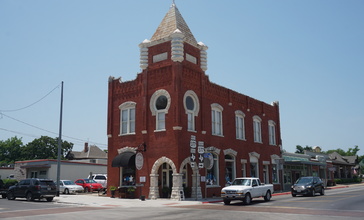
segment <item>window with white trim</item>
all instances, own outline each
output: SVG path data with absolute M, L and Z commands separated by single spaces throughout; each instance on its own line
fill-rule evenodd
M 195 131 L 195 117 L 198 116 L 199 108 L 199 100 L 196 94 L 196 93 L 191 90 L 189 90 L 185 93 L 184 98 L 184 103 L 185 111 L 187 115 L 187 130 L 190 131 Z
M 170 106 L 171 99 L 169 94 L 166 90 L 162 89 L 157 91 L 152 95 L 152 96 L 150 100 L 150 108 L 153 116 L 156 116 L 156 130 L 158 131 L 162 131 L 166 129 L 166 115 Z
M 254 142 L 258 143 L 262 143 L 261 126 L 261 121 L 262 121 L 260 117 L 256 116 L 254 116 L 253 119 L 253 124 L 254 138 Z
M 272 182 L 275 183 L 279 183 L 278 167 L 278 164 L 272 164 Z
M 211 109 L 212 123 L 212 134 L 215 135 L 222 136 L 223 134 L 222 119 L 222 115 L 223 107 L 220 105 L 215 103 L 211 105 Z
M 213 157 L 213 166 L 212 168 L 207 170 L 206 183 L 206 185 L 213 186 L 218 186 L 219 184 L 219 173 L 218 156 L 214 153 L 212 153 Z
M 120 135 L 133 134 L 135 134 L 135 109 L 136 103 L 134 102 L 125 102 L 119 106 L 120 112 Z
M 227 184 L 233 183 L 232 182 L 235 178 L 235 157 L 231 155 L 225 155 L 225 180 Z
M 275 126 L 276 128 L 275 124 L 276 125 L 274 121 L 270 120 L 268 123 L 269 135 L 269 144 L 272 145 L 276 145 L 276 134 L 275 129 L 276 131 Z
M 235 116 L 236 132 L 236 139 L 245 140 L 245 129 L 244 120 L 245 114 L 241 111 L 237 110 L 239 111 L 235 111 Z

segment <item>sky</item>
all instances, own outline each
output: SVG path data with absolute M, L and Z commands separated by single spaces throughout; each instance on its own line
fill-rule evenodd
M 225 1 L 203 0 L 175 0 L 177 7 L 197 40 L 208 46 L 208 69 L 206 73 L 212 82 L 267 103 L 279 100 L 282 146 L 286 152 L 295 152 L 297 146 L 320 146 L 324 151 L 339 148 L 346 150 L 359 146 L 359 155 L 364 155 L 364 0 L 307 0 L 303 1 L 283 0 L 233 0 Z M 16 136 L 22 139 L 25 144 L 43 136 L 58 137 L 60 120 L 61 81 L 64 82 L 63 95 L 62 139 L 74 143 L 73 150 L 82 151 L 85 141 L 107 150 L 107 106 L 109 77 L 122 77 L 123 81 L 134 80 L 141 71 L 139 64 L 139 44 L 145 39 L 150 39 L 172 4 L 172 0 L 76 0 L 0 0 L 0 141 Z

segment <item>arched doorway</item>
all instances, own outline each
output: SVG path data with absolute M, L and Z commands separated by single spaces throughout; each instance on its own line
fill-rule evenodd
M 171 188 L 170 198 L 175 200 L 179 200 L 180 198 L 180 191 L 183 190 L 182 183 L 182 174 L 178 173 L 175 165 L 172 160 L 166 157 L 162 157 L 156 161 L 152 167 L 151 173 L 150 176 L 150 185 L 149 196 L 147 196 L 151 199 L 155 199 L 160 198 L 160 180 L 162 184 L 165 179 L 166 181 L 166 185 L 171 183 L 168 180 L 172 179 L 172 183 Z M 159 179 L 160 173 L 160 171 L 162 176 L 163 175 L 164 170 L 166 173 L 166 177 L 164 180 L 163 176 Z M 163 164 L 166 164 L 165 169 L 163 169 Z M 169 177 L 172 175 L 172 178 Z M 167 165 L 169 166 L 167 169 Z M 161 167 L 161 171 L 160 170 Z

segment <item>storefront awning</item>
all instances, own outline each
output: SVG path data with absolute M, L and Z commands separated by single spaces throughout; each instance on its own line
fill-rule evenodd
M 131 152 L 123 152 L 115 157 L 112 162 L 112 167 L 126 167 L 135 166 L 135 153 Z

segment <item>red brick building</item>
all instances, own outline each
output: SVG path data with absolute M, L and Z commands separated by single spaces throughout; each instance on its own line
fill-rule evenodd
M 187 196 L 200 197 L 220 196 L 220 190 L 228 182 L 239 176 L 258 176 L 262 182 L 275 184 L 275 189 L 281 189 L 280 180 L 280 169 L 281 148 L 279 108 L 278 102 L 268 104 L 211 82 L 205 72 L 207 68 L 207 46 L 197 42 L 174 3 L 150 40 L 146 40 L 140 44 L 140 65 L 142 72 L 138 74 L 135 80 L 124 82 L 111 76 L 109 80 L 108 105 L 108 185 L 127 187 L 135 185 L 144 185 L 136 190 L 138 195 L 142 194 L 151 199 L 167 196 L 173 199 L 179 199 L 183 190 Z M 200 168 L 203 164 L 209 168 Z

